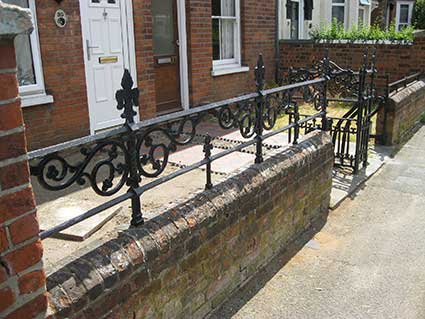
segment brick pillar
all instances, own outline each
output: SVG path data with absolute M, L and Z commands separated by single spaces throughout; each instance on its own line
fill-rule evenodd
M 42 262 L 42 246 L 38 235 L 39 229 L 33 192 L 30 183 L 25 134 L 17 83 L 15 53 L 13 40 L 16 35 L 32 32 L 31 12 L 27 10 L 5 4 L 0 1 L 0 166 L 0 318 L 14 319 L 39 318 L 44 318 L 47 307 L 45 280 Z

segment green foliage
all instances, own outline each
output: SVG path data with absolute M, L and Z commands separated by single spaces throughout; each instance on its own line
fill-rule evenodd
M 414 25 L 416 29 L 425 29 L 425 0 L 416 0 L 414 7 L 413 18 L 413 25 Z
M 413 33 L 414 29 L 412 27 L 408 27 L 399 32 L 396 29 L 394 24 L 387 30 L 382 30 L 378 25 L 368 26 L 356 26 L 349 30 L 345 30 L 344 25 L 335 19 L 330 26 L 326 26 L 322 25 L 311 32 L 310 35 L 314 40 L 339 40 L 360 41 L 366 41 L 370 40 L 377 41 L 387 40 L 394 41 L 403 41 L 412 42 L 414 38 Z

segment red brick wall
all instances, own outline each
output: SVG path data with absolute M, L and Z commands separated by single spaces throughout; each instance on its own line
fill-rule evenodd
M 36 0 L 37 18 L 46 91 L 54 97 L 54 104 L 33 106 L 24 108 L 24 119 L 27 131 L 29 148 L 36 149 L 90 134 L 89 118 L 82 41 L 82 37 L 79 0 L 69 0 L 57 5 L 55 1 Z M 138 80 L 138 85 L 141 90 L 141 102 L 142 118 L 152 118 L 155 114 L 155 102 L 153 68 L 150 6 L 150 1 L 134 1 L 134 17 Z M 68 25 L 64 28 L 58 28 L 53 21 L 54 12 L 59 8 L 63 9 L 68 14 Z
M 36 6 L 44 77 L 47 93 L 53 95 L 55 102 L 50 105 L 31 106 L 24 109 L 24 119 L 27 131 L 29 147 L 34 149 L 62 142 L 71 139 L 89 134 L 89 124 L 83 55 L 79 4 L 79 0 L 66 0 L 60 6 L 54 1 L 36 0 Z M 55 24 L 53 19 L 55 11 L 60 7 L 68 14 L 68 25 L 64 28 L 58 28 Z
M 140 108 L 142 120 L 151 118 L 156 116 L 155 78 L 153 51 L 152 28 L 151 1 L 153 0 L 133 0 L 134 30 L 135 36 L 136 56 L 136 60 L 138 80 L 138 87 L 140 90 Z
M 21 108 L 21 104 L 18 98 L 18 85 L 16 75 L 16 67 L 13 39 L 4 40 L 0 38 L 0 85 L 2 89 L 0 93 L 0 318 L 15 319 L 35 318 L 44 314 L 47 308 L 47 299 L 45 293 L 45 277 L 42 267 L 42 246 L 38 236 L 39 229 L 33 192 L 30 184 L 28 162 L 26 158 L 27 149 Z
M 241 94 L 251 92 L 255 89 L 254 70 L 259 53 L 263 53 L 266 70 L 266 80 L 273 80 L 275 75 L 275 1 L 241 0 L 241 10 L 242 64 L 251 67 L 249 72 L 212 77 L 211 73 L 212 67 L 212 35 L 211 12 L 211 2 L 203 0 L 191 0 L 187 2 L 188 11 L 188 46 L 190 82 L 191 105 L 199 105 L 205 103 L 233 97 Z
M 89 134 L 89 118 L 84 65 L 79 0 L 65 0 L 58 6 L 55 1 L 36 0 L 37 15 L 44 76 L 47 93 L 53 95 L 55 102 L 49 105 L 31 106 L 24 109 L 24 119 L 28 134 L 29 149 L 36 149 Z M 242 63 L 251 67 L 249 72 L 215 77 L 211 75 L 212 55 L 211 0 L 186 0 L 187 24 L 190 104 L 194 106 L 209 102 L 231 97 L 252 91 L 255 87 L 253 71 L 259 53 L 263 53 L 267 71 L 267 79 L 273 79 L 275 71 L 275 1 L 241 0 L 242 47 Z M 138 85 L 141 91 L 140 101 L 142 120 L 156 116 L 155 81 L 152 38 L 151 0 L 133 0 L 133 7 Z M 57 8 L 62 8 L 68 15 L 68 25 L 63 29 L 56 27 L 52 18 Z
M 311 42 L 288 42 L 282 41 L 280 44 L 281 62 L 281 66 L 285 68 L 290 67 L 304 67 L 309 66 L 315 61 L 320 60 L 323 56 L 325 49 L 329 48 L 330 59 L 344 67 L 350 67 L 354 69 L 358 69 L 362 62 L 364 51 L 367 47 L 370 53 L 374 47 L 377 49 L 377 68 L 380 76 L 390 74 L 390 81 L 394 81 L 402 78 L 405 76 L 418 71 L 425 71 L 425 37 L 417 37 L 412 45 L 378 44 L 318 44 Z

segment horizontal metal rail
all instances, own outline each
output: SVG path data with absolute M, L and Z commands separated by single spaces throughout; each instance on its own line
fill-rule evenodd
M 182 168 L 166 176 L 161 177 L 149 183 L 135 189 L 133 193 L 127 193 L 119 196 L 98 206 L 91 209 L 84 213 L 58 225 L 48 230 L 44 230 L 40 232 L 40 238 L 44 239 L 49 237 L 81 222 L 121 203 L 134 197 L 140 197 L 145 192 L 174 179 L 206 165 L 231 154 L 242 150 L 257 143 L 255 140 L 251 140 L 219 153 L 212 156 L 208 159 L 206 159 Z M 301 120 L 297 123 L 288 124 L 281 128 L 261 136 L 263 141 L 278 134 L 282 133 L 304 123 L 323 116 L 324 112 L 320 112 L 309 116 Z
M 422 72 L 418 72 L 413 74 L 412 74 L 401 79 L 388 84 L 388 92 L 390 93 L 396 91 L 394 92 L 398 92 L 400 88 L 405 88 L 410 84 L 414 82 L 419 80 L 422 76 L 423 74 Z
M 328 83 L 339 76 L 344 77 L 342 83 L 348 82 L 343 89 L 356 89 L 358 85 L 350 80 L 353 73 L 356 78 L 359 73 L 342 69 L 325 57 L 311 78 L 270 89 L 264 89 L 264 80 L 265 69 L 261 55 L 255 68 L 256 92 L 204 105 L 191 109 L 137 122 L 134 108 L 138 107 L 139 95 L 138 89 L 134 89 L 130 73 L 126 70 L 122 82 L 122 89 L 116 92 L 117 107 L 122 113 L 125 123 L 120 127 L 91 136 L 84 137 L 35 151 L 29 153 L 31 175 L 36 177 L 42 188 L 53 191 L 62 190 L 76 184 L 83 185 L 87 183 L 99 196 L 117 196 L 110 200 L 50 229 L 41 231 L 40 236 L 43 240 L 80 222 L 128 200 L 131 200 L 131 226 L 138 226 L 144 223 L 141 207 L 141 197 L 147 191 L 199 168 L 205 169 L 206 178 L 205 189 L 213 188 L 211 176 L 212 172 L 212 163 L 233 153 L 243 151 L 248 147 L 255 146 L 255 163 L 261 163 L 263 159 L 263 142 L 272 137 L 284 132 L 288 132 L 289 142 L 297 145 L 301 129 L 307 132 L 317 129 L 335 133 L 335 128 L 331 127 L 334 121 L 348 121 L 357 122 L 356 118 L 336 118 L 327 116 L 327 104 L 332 101 L 357 103 L 357 97 L 349 98 L 331 98 L 327 96 Z M 211 154 L 213 137 L 197 133 L 198 126 L 208 116 L 213 116 L 222 129 L 237 129 L 247 141 L 238 144 L 217 154 Z M 195 136 L 201 136 L 205 138 L 203 145 L 204 159 L 166 175 L 162 175 L 169 163 L 169 155 L 177 151 L 178 147 L 194 143 Z M 317 113 L 311 115 L 300 114 L 299 109 L 300 100 L 313 105 Z M 80 158 L 76 163 L 70 163 L 64 154 L 70 149 L 78 149 Z M 275 127 L 280 115 L 289 115 L 289 124 L 279 128 Z M 125 187 L 129 188 L 124 195 L 115 195 Z M 361 75 L 368 73 L 367 68 L 363 66 Z M 144 184 L 141 184 L 142 179 L 153 179 Z M 351 131 L 343 134 L 354 134 L 357 132 Z M 343 127 L 339 132 L 346 132 Z M 105 171 L 100 174 L 102 167 Z

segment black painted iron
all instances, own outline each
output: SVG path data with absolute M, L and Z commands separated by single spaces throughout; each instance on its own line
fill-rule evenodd
M 310 130 L 321 129 L 318 119 L 326 118 L 326 85 L 330 78 L 330 67 L 329 61 L 325 59 L 320 73 L 301 82 L 269 89 L 265 89 L 265 68 L 262 56 L 260 54 L 255 71 L 256 92 L 194 108 L 189 110 L 162 116 L 149 120 L 136 123 L 135 118 L 137 114 L 135 108 L 139 106 L 139 90 L 135 87 L 130 74 L 126 69 L 121 84 L 123 88 L 116 93 L 117 108 L 122 111 L 121 117 L 126 121 L 122 127 L 92 136 L 78 139 L 29 153 L 31 164 L 31 174 L 37 178 L 41 186 L 52 191 L 62 190 L 77 184 L 82 185 L 88 182 L 93 190 L 101 196 L 112 196 L 127 186 L 127 192 L 79 216 L 39 234 L 42 239 L 46 238 L 107 209 L 128 200 L 131 201 L 132 216 L 131 223 L 133 227 L 143 224 L 141 197 L 146 191 L 198 168 L 206 167 L 206 189 L 213 188 L 211 163 L 234 152 L 241 151 L 256 144 L 255 163 L 261 163 L 263 159 L 263 141 L 280 133 L 295 131 L 295 144 L 301 128 Z M 180 147 L 192 143 L 197 135 L 198 125 L 207 117 L 215 117 L 222 129 L 239 129 L 241 134 L 247 141 L 212 156 L 212 137 L 207 135 L 204 141 L 204 159 L 198 162 L 161 177 L 169 163 L 169 155 Z M 312 103 L 317 113 L 309 116 L 300 116 L 298 106 L 298 100 Z M 80 158 L 75 164 L 61 152 L 79 147 Z M 277 129 L 276 125 L 278 117 L 287 113 L 293 118 L 289 124 Z M 141 185 L 142 179 L 153 179 L 148 183 Z
M 371 136 L 371 118 L 384 106 L 386 98 L 378 95 L 375 82 L 377 73 L 376 64 L 376 50 L 373 51 L 369 66 L 368 50 L 364 54 L 362 64 L 359 71 L 343 68 L 330 60 L 326 49 L 324 58 L 316 63 L 310 68 L 289 68 L 288 75 L 289 83 L 309 80 L 319 77 L 325 78 L 322 89 L 315 91 L 316 95 L 324 92 L 323 96 L 316 97 L 316 101 L 320 101 L 319 105 L 323 107 L 324 114 L 321 123 L 315 123 L 315 128 L 330 131 L 335 149 L 335 166 L 351 167 L 354 173 L 358 172 L 361 163 L 365 168 L 368 160 L 368 147 Z M 351 104 L 351 108 L 340 118 L 330 117 L 326 114 L 329 102 L 339 102 Z M 308 132 L 314 129 L 312 121 L 302 127 Z M 298 135 L 296 131 L 290 134 L 290 141 L 296 142 Z M 290 121 L 298 122 L 297 116 L 294 112 L 290 117 Z M 295 96 L 295 100 L 305 100 L 305 97 Z

